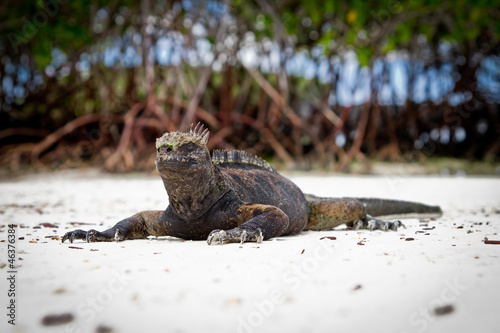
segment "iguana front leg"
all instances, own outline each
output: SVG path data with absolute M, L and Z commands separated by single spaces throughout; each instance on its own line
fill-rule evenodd
M 235 222 L 238 226 L 232 229 L 226 230 L 215 229 L 209 235 L 207 239 L 207 244 L 240 243 L 251 241 L 259 243 L 266 239 L 282 235 L 287 229 L 289 225 L 289 218 L 282 210 L 274 206 L 257 204 L 243 204 L 233 213 L 222 213 L 222 218 L 227 219 L 231 222 Z
M 164 211 L 145 211 L 136 214 L 119 222 L 113 227 L 101 232 L 93 229 L 86 231 L 79 229 L 72 231 L 66 233 L 62 238 L 63 243 L 68 239 L 72 244 L 75 239 L 82 239 L 88 242 L 115 241 L 119 241 L 129 239 L 142 239 L 152 234 L 152 230 L 158 225 L 159 217 Z

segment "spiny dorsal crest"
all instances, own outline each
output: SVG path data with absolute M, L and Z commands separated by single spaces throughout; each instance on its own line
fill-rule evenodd
M 265 169 L 273 173 L 276 173 L 276 170 L 268 163 L 262 159 L 256 156 L 243 151 L 237 150 L 232 151 L 224 150 L 214 150 L 212 156 L 212 163 L 216 165 L 223 164 L 238 163 L 254 165 Z
M 196 140 L 198 140 L 201 144 L 206 145 L 208 141 L 209 135 L 210 134 L 208 128 L 204 128 L 203 123 L 202 125 L 199 121 L 193 130 L 193 124 L 190 125 L 188 130 L 187 132 L 192 135 L 195 139 Z
M 156 139 L 156 148 L 163 146 L 177 147 L 187 143 L 191 142 L 195 143 L 199 145 L 206 145 L 208 141 L 209 135 L 209 130 L 199 123 L 193 128 L 192 123 L 185 132 L 176 131 L 164 133 L 162 137 Z

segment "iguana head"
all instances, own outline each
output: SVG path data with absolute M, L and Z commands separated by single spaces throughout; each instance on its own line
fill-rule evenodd
M 168 132 L 156 140 L 157 155 L 155 162 L 158 172 L 163 175 L 174 172 L 177 173 L 188 173 L 196 171 L 211 164 L 210 154 L 206 145 L 208 141 L 209 131 L 202 126 L 199 122 L 195 127 L 191 125 L 186 132 L 174 131 L 176 132 Z

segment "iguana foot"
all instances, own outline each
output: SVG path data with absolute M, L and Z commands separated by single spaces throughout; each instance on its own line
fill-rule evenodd
M 375 218 L 367 214 L 364 219 L 359 220 L 354 223 L 353 227 L 355 230 L 362 229 L 376 230 L 377 229 L 381 230 L 386 231 L 390 229 L 396 231 L 397 231 L 398 227 L 405 227 L 403 223 L 399 220 L 395 221 L 383 221 Z
M 218 243 L 221 245 L 225 243 L 243 243 L 249 241 L 257 242 L 258 243 L 262 243 L 263 239 L 263 235 L 261 229 L 259 228 L 255 230 L 249 231 L 239 228 L 228 230 L 220 230 L 218 229 L 211 232 L 208 237 L 207 240 L 208 245 L 216 244 Z
M 79 229 L 69 232 L 67 232 L 62 238 L 62 243 L 63 243 L 67 240 L 69 240 L 71 244 L 76 239 L 86 239 L 87 232 L 83 230 Z
M 124 239 L 118 230 L 116 230 L 114 237 L 110 237 L 96 230 L 92 229 L 88 231 L 78 229 L 65 234 L 62 239 L 62 244 L 68 239 L 72 244 L 75 239 L 83 239 L 89 242 L 111 241 L 115 240 L 118 241 Z

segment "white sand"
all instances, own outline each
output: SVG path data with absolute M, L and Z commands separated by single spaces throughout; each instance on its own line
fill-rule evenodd
M 483 239 L 500 240 L 500 178 L 459 178 L 387 176 L 383 177 L 290 175 L 292 179 L 306 192 L 324 196 L 371 196 L 412 200 L 441 205 L 445 213 L 443 217 L 428 223 L 426 231 L 417 219 L 404 220 L 407 227 L 396 232 L 335 230 L 319 232 L 304 232 L 298 236 L 284 237 L 259 244 L 209 246 L 203 241 L 184 241 L 172 238 L 126 241 L 119 243 L 84 243 L 64 244 L 46 237 L 64 233 L 75 228 L 69 222 L 93 223 L 78 228 L 102 230 L 141 210 L 165 208 L 168 201 L 159 177 L 133 176 L 105 176 L 94 173 L 68 172 L 0 182 L 0 240 L 7 240 L 7 224 L 22 224 L 26 227 L 17 229 L 17 249 L 16 327 L 7 324 L 8 266 L 2 268 L 0 290 L 2 305 L 1 332 L 95 332 L 98 327 L 119 332 L 376 332 L 500 332 L 500 245 L 483 244 Z M 75 318 L 68 324 L 42 326 L 42 319 L 47 315 L 58 315 L 70 312 Z M 7 263 L 7 241 L 0 244 L 0 263 Z M 434 309 L 451 304 L 451 313 L 436 316 Z M 44 222 L 55 223 L 58 227 L 33 228 Z M 332 235 L 336 240 L 319 238 Z

